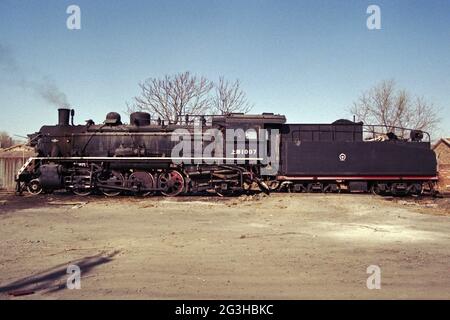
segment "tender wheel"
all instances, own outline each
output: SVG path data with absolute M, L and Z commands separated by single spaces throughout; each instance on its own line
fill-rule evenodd
M 181 173 L 175 170 L 167 172 L 163 172 L 159 177 L 158 180 L 158 187 L 162 190 L 161 193 L 166 196 L 176 196 L 183 192 L 185 183 L 184 179 Z
M 409 189 L 409 194 L 418 196 L 422 194 L 423 192 L 423 188 L 421 184 L 419 183 L 415 183 L 411 185 L 410 185 L 408 189 Z
M 28 183 L 27 188 L 28 192 L 33 195 L 37 195 L 41 193 L 43 190 L 39 180 L 37 179 L 33 179 L 35 180 L 32 180 Z
M 323 192 L 323 185 L 320 183 L 309 183 L 307 186 L 307 191 L 308 193 L 319 192 Z
M 382 196 L 386 195 L 386 191 L 383 189 L 377 184 L 376 184 L 372 186 L 371 190 L 373 194 L 377 195 Z
M 98 180 L 100 184 L 106 184 L 110 186 L 119 187 L 123 187 L 124 185 L 124 178 L 122 174 L 120 172 L 116 171 L 109 171 L 104 173 L 98 177 Z M 111 189 L 107 188 L 101 188 L 100 186 L 99 190 L 105 195 L 110 197 L 117 196 L 121 194 L 122 190 Z
M 139 191 L 142 189 L 153 189 L 155 185 L 154 179 L 151 173 L 143 171 L 136 171 L 138 172 L 134 172 L 129 176 L 128 180 L 129 178 L 130 187 L 135 188 Z M 142 193 L 143 196 L 147 196 L 153 194 L 153 191 L 147 191 Z

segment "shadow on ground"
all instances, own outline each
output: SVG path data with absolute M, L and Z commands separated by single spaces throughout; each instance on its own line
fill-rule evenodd
M 19 296 L 33 294 L 39 291 L 45 291 L 48 293 L 55 292 L 66 288 L 66 282 L 69 275 L 66 268 L 70 265 L 77 265 L 80 269 L 82 278 L 89 274 L 97 266 L 111 262 L 115 256 L 120 252 L 118 250 L 107 254 L 103 253 L 97 254 L 99 255 L 85 257 L 74 261 L 70 261 L 56 266 L 33 275 L 23 278 L 2 286 L 0 286 L 0 294 L 9 294 L 13 296 Z

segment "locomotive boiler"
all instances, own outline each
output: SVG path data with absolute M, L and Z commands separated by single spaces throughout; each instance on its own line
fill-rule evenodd
M 58 110 L 58 125 L 45 125 L 38 132 L 29 135 L 29 144 L 35 148 L 37 156 L 29 159 L 17 174 L 17 192 L 27 190 L 33 194 L 64 189 L 82 196 L 100 192 L 108 196 L 114 196 L 124 193 L 144 195 L 161 194 L 168 196 L 208 192 L 223 195 L 254 191 L 321 192 L 369 192 L 398 195 L 432 193 L 437 176 L 435 154 L 430 148 L 430 138 L 426 132 L 401 128 L 387 128 L 346 120 L 339 120 L 329 124 L 288 124 L 284 116 L 266 112 L 260 115 L 236 114 L 205 116 L 184 115 L 172 120 L 152 119 L 150 114 L 143 112 L 131 113 L 128 124 L 124 124 L 119 113 L 110 112 L 100 125 L 89 119 L 84 125 L 74 125 L 74 110 L 63 108 Z

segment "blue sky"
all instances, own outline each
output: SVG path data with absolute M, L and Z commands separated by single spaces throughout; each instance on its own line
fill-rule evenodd
M 21 135 L 36 131 L 44 124 L 56 124 L 56 108 L 49 105 L 34 92 L 17 84 L 20 73 L 27 76 L 27 81 L 37 81 L 44 77 L 50 79 L 66 93 L 69 101 L 76 109 L 76 122 L 83 123 L 89 117 L 100 123 L 108 111 L 125 111 L 125 102 L 138 93 L 138 83 L 148 77 L 156 77 L 188 70 L 215 80 L 221 75 L 229 79 L 240 79 L 249 99 L 255 105 L 253 112 L 275 112 L 285 114 L 290 122 L 331 122 L 339 118 L 351 117 L 347 110 L 360 93 L 384 79 L 395 79 L 399 86 L 426 98 L 440 108 L 442 120 L 440 134 L 450 137 L 450 0 L 436 1 L 352 1 L 332 1 L 198 0 L 154 1 L 54 0 L 40 1 L 0 0 L 0 44 L 7 48 L 18 69 L 0 69 L 0 130 Z M 371 3 L 381 7 L 382 30 L 368 30 L 366 26 L 366 9 Z M 81 7 L 81 30 L 71 31 L 66 28 L 66 9 L 71 3 Z

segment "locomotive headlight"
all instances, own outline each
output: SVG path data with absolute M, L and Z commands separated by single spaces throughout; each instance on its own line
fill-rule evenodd
M 57 139 L 52 139 L 51 142 L 56 143 L 60 141 Z

